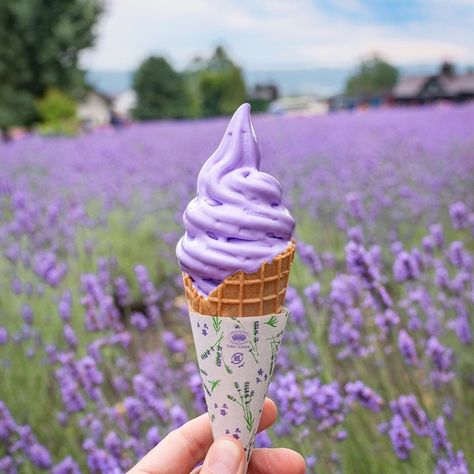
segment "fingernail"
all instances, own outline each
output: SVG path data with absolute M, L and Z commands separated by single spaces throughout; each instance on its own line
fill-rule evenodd
M 208 454 L 208 465 L 209 469 L 218 474 L 237 474 L 241 463 L 241 452 L 236 444 L 230 440 L 222 439 L 215 442 L 212 446 Z

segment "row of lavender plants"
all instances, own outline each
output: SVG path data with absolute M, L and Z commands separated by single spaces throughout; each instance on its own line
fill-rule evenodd
M 254 120 L 265 167 L 280 178 L 297 221 L 298 255 L 287 296 L 291 318 L 269 394 L 279 406 L 280 416 L 273 429 L 258 436 L 258 446 L 289 446 L 305 455 L 309 472 L 376 473 L 467 473 L 474 462 L 474 363 L 472 323 L 474 304 L 474 157 L 474 106 L 465 107 L 385 110 L 358 115 L 345 114 L 323 117 L 259 117 Z M 194 191 L 195 175 L 226 127 L 223 119 L 138 125 L 119 131 L 107 131 L 73 139 L 30 138 L 0 147 L 0 473 L 123 473 L 172 429 L 206 410 L 173 248 L 181 232 L 181 213 Z

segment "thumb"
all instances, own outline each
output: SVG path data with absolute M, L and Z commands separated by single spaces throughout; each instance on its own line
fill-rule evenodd
M 244 468 L 245 458 L 243 449 L 240 443 L 231 437 L 223 437 L 214 442 L 208 452 L 202 467 L 200 474 L 242 474 Z

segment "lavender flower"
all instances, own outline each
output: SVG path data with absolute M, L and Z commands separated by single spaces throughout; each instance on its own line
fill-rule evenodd
M 409 458 L 410 452 L 414 447 L 412 442 L 410 433 L 406 427 L 400 415 L 394 415 L 391 420 L 390 425 L 389 434 L 394 450 L 396 454 L 400 459 L 405 460 Z
M 58 304 L 58 310 L 60 317 L 64 322 L 68 322 L 71 320 L 72 314 L 72 295 L 70 291 L 66 291 L 62 296 Z
M 320 298 L 321 287 L 319 282 L 315 282 L 309 286 L 305 288 L 304 293 L 305 295 L 312 304 L 317 305 L 319 304 Z
M 169 350 L 173 353 L 187 353 L 187 346 L 184 340 L 179 338 L 173 333 L 170 331 L 163 331 L 162 337 L 163 341 Z
M 398 343 L 399 349 L 405 361 L 408 365 L 412 365 L 414 366 L 418 365 L 419 361 L 416 349 L 415 341 L 413 339 L 405 330 L 401 329 L 398 336 Z
M 467 226 L 469 211 L 464 203 L 459 201 L 451 205 L 449 209 L 449 212 L 454 229 L 462 229 Z
M 77 346 L 77 339 L 74 330 L 69 324 L 65 324 L 63 330 L 63 332 L 64 338 L 69 347 L 74 351 Z
M 16 468 L 16 464 L 13 459 L 12 457 L 7 455 L 1 458 L 0 459 L 0 472 L 7 474 L 17 474 L 18 472 Z
M 299 240 L 297 248 L 299 255 L 303 264 L 306 265 L 313 275 L 318 275 L 322 270 L 322 263 L 320 258 L 312 246 Z
M 444 235 L 442 226 L 439 224 L 434 224 L 429 227 L 431 237 L 432 237 L 435 244 L 437 248 L 441 249 L 444 245 Z
M 151 449 L 155 447 L 161 440 L 160 432 L 158 428 L 159 427 L 153 426 L 148 431 L 146 435 L 146 440 L 148 449 Z
M 27 454 L 33 464 L 38 467 L 42 469 L 47 469 L 52 466 L 52 462 L 50 454 L 48 450 L 43 446 L 36 442 L 27 448 Z
M 12 434 L 16 432 L 16 424 L 8 409 L 4 403 L 0 399 L 0 440 L 5 441 L 9 439 Z
M 396 400 L 391 402 L 390 406 L 393 412 L 401 416 L 405 421 L 410 423 L 416 434 L 420 436 L 427 436 L 429 433 L 429 420 L 424 410 L 420 407 L 416 398 L 413 394 L 405 396 L 403 395 Z
M 33 312 L 29 304 L 24 304 L 21 311 L 22 317 L 26 325 L 31 325 L 33 321 Z
M 383 404 L 382 398 L 374 392 L 371 388 L 366 386 L 359 379 L 355 382 L 350 382 L 345 385 L 345 390 L 347 395 L 350 402 L 356 401 L 366 408 L 374 412 L 379 412 Z
M 134 312 L 131 316 L 130 321 L 133 326 L 140 331 L 143 332 L 147 330 L 149 325 L 148 322 L 147 318 L 143 314 L 138 312 Z
M 385 336 L 393 327 L 399 324 L 400 319 L 397 313 L 390 309 L 386 309 L 383 313 L 375 315 L 375 322 L 382 332 Z
M 322 431 L 340 423 L 344 420 L 345 412 L 344 400 L 339 391 L 339 387 L 336 382 L 325 385 L 321 383 L 319 379 L 305 380 L 303 387 L 303 394 L 307 399 L 314 418 L 319 422 L 317 430 Z
M 462 451 L 458 451 L 455 455 L 453 454 L 448 458 L 443 458 L 445 457 L 438 458 L 436 467 L 434 473 L 437 474 L 469 474 L 469 468 L 465 459 L 464 455 Z
M 272 447 L 273 442 L 267 432 L 268 431 L 264 431 L 258 434 L 257 434 L 255 442 L 255 447 L 260 448 L 268 448 Z
M 116 277 L 115 284 L 116 292 L 118 304 L 123 307 L 129 306 L 130 302 L 130 291 L 125 277 Z
M 393 267 L 393 271 L 394 277 L 397 282 L 404 282 L 410 280 L 415 280 L 420 276 L 420 271 L 418 263 L 414 257 L 409 253 L 405 251 L 401 251 L 396 257 Z
M 69 456 L 68 456 L 58 464 L 52 469 L 52 474 L 80 474 L 81 472 L 79 467 L 77 463 Z
M 450 454 L 452 450 L 452 446 L 448 438 L 444 420 L 442 417 L 438 417 L 432 424 L 430 428 L 430 436 L 432 440 L 433 452 L 434 454 L 438 454 L 444 452 Z
M 8 341 L 8 330 L 5 328 L 0 326 L 0 346 L 5 345 Z
M 453 362 L 453 354 L 452 349 L 446 347 L 441 344 L 436 337 L 432 337 L 427 341 L 426 348 L 426 353 L 431 359 L 435 368 L 431 375 L 433 381 L 435 385 L 448 382 L 452 379 L 454 375 L 451 370 Z

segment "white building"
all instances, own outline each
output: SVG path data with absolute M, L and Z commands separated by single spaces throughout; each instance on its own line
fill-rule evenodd
M 77 110 L 77 115 L 81 122 L 90 127 L 95 127 L 107 124 L 110 122 L 110 116 L 112 100 L 109 97 L 94 90 L 89 90 L 83 100 L 79 104 Z
M 131 118 L 131 112 L 136 105 L 137 98 L 134 90 L 128 90 L 121 93 L 114 99 L 113 103 L 113 107 L 114 111 L 122 117 L 127 118 Z
M 326 114 L 330 108 L 327 100 L 317 98 L 310 96 L 296 96 L 294 97 L 283 97 L 271 103 L 269 110 L 270 113 L 278 114 L 299 115 L 319 115 Z

